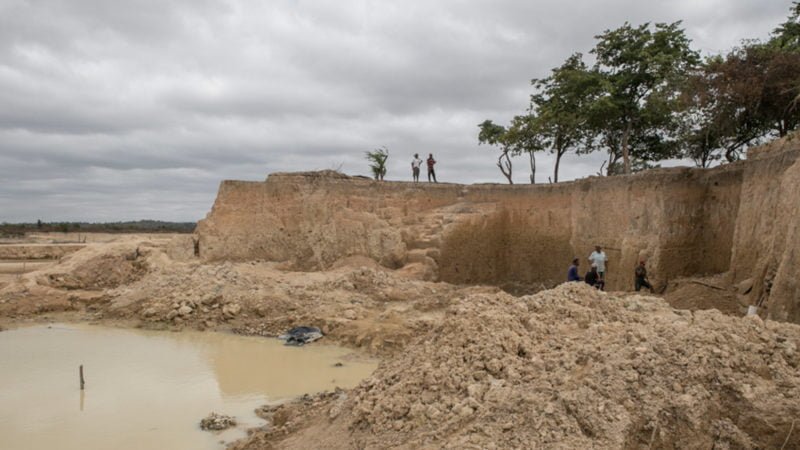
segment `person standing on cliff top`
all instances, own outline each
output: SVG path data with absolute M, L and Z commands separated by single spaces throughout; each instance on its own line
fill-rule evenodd
M 419 159 L 419 155 L 415 152 L 414 157 L 414 158 L 411 163 L 413 180 L 414 182 L 418 182 L 419 181 L 419 177 L 421 165 L 423 161 Z
M 578 273 L 579 260 L 578 258 L 574 258 L 571 265 L 568 270 L 567 279 L 568 282 L 578 281 L 582 281 L 582 280 Z
M 645 267 L 645 261 L 641 260 L 639 264 L 635 270 L 635 289 L 638 293 L 643 286 L 649 289 L 652 294 L 654 290 L 650 283 L 647 275 L 647 271 Z
M 606 255 L 602 250 L 601 246 L 597 245 L 595 247 L 595 251 L 590 254 L 588 258 L 591 264 L 595 265 L 597 267 L 597 271 L 601 280 L 605 280 L 606 266 L 608 259 Z
M 436 177 L 434 169 L 434 165 L 436 164 L 436 161 L 431 153 L 428 158 L 427 161 L 428 177 L 428 181 L 431 182 L 431 178 L 432 178 L 434 183 L 437 183 Z

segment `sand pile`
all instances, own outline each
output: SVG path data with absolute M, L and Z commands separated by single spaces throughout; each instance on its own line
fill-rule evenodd
M 139 240 L 129 239 L 115 244 L 89 246 L 62 259 L 56 266 L 44 270 L 37 280 L 40 285 L 63 289 L 81 289 L 92 290 L 112 288 L 125 284 L 131 283 L 141 278 L 148 270 L 144 257 L 152 250 L 148 243 Z
M 597 292 L 582 284 L 567 284 L 550 291 L 519 299 L 503 294 L 474 294 L 454 302 L 442 323 L 378 369 L 374 376 L 349 393 L 345 403 L 319 407 L 317 416 L 297 418 L 293 427 L 251 436 L 252 448 L 262 448 L 258 442 L 282 441 L 282 447 L 301 447 L 324 442 L 327 447 L 381 448 L 386 447 L 525 448 L 780 448 L 800 410 L 800 357 L 796 351 L 800 341 L 800 326 L 733 317 L 714 311 L 693 312 L 673 310 L 660 299 L 637 296 L 616 297 Z M 799 433 L 791 435 L 786 448 L 800 447 Z
M 447 285 L 409 280 L 387 269 L 347 264 L 327 272 L 300 273 L 281 270 L 273 263 L 261 262 L 205 264 L 161 261 L 167 257 L 158 251 L 146 256 L 148 273 L 135 282 L 105 291 L 111 303 L 104 313 L 109 318 L 137 318 L 145 326 L 157 328 L 168 327 L 223 328 L 250 335 L 277 336 L 296 326 L 315 326 L 338 342 L 367 349 L 374 353 L 390 353 L 399 349 L 416 336 L 428 330 L 440 317 L 458 287 Z

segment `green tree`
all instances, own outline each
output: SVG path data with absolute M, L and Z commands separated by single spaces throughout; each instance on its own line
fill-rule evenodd
M 553 181 L 557 183 L 561 159 L 569 151 L 577 148 L 586 137 L 587 125 L 589 121 L 589 111 L 601 93 L 603 84 L 597 72 L 589 71 L 579 52 L 569 57 L 560 67 L 553 69 L 549 78 L 531 80 L 537 92 L 531 96 L 531 102 L 536 113 L 533 128 L 538 132 L 540 140 L 556 158 L 555 163 Z
M 717 149 L 722 152 L 728 162 L 736 161 L 749 145 L 760 142 L 770 135 L 783 136 L 800 125 L 800 109 L 796 100 L 800 89 L 800 52 L 786 50 L 775 45 L 756 42 L 747 42 L 742 46 L 731 50 L 727 55 L 708 58 L 703 66 L 689 77 L 682 97 L 684 109 L 681 115 L 685 120 L 683 140 L 687 152 L 700 156 L 704 153 L 713 153 Z
M 386 165 L 389 155 L 389 151 L 385 146 L 371 151 L 365 152 L 366 158 L 370 164 L 370 168 L 375 180 L 383 181 L 387 171 Z
M 486 120 L 477 126 L 480 130 L 478 136 L 479 144 L 487 144 L 496 147 L 501 151 L 496 164 L 510 184 L 513 184 L 511 155 L 513 154 L 514 150 L 513 142 L 510 135 L 505 127 L 494 123 L 492 120 Z
M 535 184 L 536 174 L 536 152 L 543 151 L 548 148 L 548 144 L 540 128 L 542 123 L 530 108 L 527 115 L 514 116 L 508 129 L 506 138 L 513 155 L 518 155 L 524 153 L 528 154 L 531 172 L 529 178 L 531 184 Z
M 768 126 L 770 131 L 781 137 L 785 136 L 800 125 L 800 109 L 795 101 L 800 91 L 800 48 L 792 50 L 765 45 L 749 49 L 749 57 L 756 60 L 757 65 L 763 70 L 761 89 L 761 99 L 758 111 L 762 119 Z
M 677 146 L 668 140 L 677 129 L 676 117 L 673 113 L 677 108 L 678 97 L 687 72 L 699 62 L 699 54 L 690 48 L 690 42 L 679 22 L 669 24 L 657 23 L 653 29 L 648 23 L 635 27 L 627 23 L 616 30 L 609 30 L 596 37 L 598 42 L 592 52 L 596 57 L 595 71 L 602 76 L 603 93 L 590 109 L 590 122 L 596 132 L 594 143 L 606 146 L 610 154 L 610 168 L 614 165 L 617 153 L 621 154 L 624 173 L 630 173 L 632 157 L 645 161 L 664 159 L 674 156 Z
M 774 30 L 771 42 L 774 45 L 782 49 L 798 51 L 800 48 L 800 1 L 794 1 L 790 9 L 790 14 L 786 21 Z

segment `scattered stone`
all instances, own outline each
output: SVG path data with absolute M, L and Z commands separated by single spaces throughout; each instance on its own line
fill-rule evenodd
M 179 307 L 178 311 L 178 314 L 182 316 L 186 316 L 190 315 L 193 311 L 193 310 L 190 306 L 186 305 Z
M 301 346 L 315 341 L 323 337 L 323 332 L 318 328 L 305 326 L 301 326 L 290 329 L 286 334 L 281 335 L 277 338 L 284 340 L 286 345 Z
M 201 304 L 206 305 L 211 305 L 215 303 L 217 303 L 221 300 L 221 296 L 208 296 L 204 297 L 200 300 Z
M 201 420 L 200 424 L 201 430 L 212 431 L 218 431 L 227 429 L 237 425 L 236 419 L 232 416 L 223 415 L 212 412 L 205 418 Z
M 225 304 L 222 308 L 222 314 L 227 318 L 232 318 L 236 316 L 241 310 L 241 306 L 237 303 L 231 303 Z

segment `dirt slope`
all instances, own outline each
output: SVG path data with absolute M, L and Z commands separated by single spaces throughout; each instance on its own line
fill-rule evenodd
M 382 364 L 373 377 L 349 392 L 285 406 L 268 413 L 274 423 L 236 447 L 242 449 L 271 448 L 611 448 L 780 448 L 800 411 L 799 326 L 735 318 L 713 311 L 691 313 L 670 309 L 662 300 L 651 297 L 605 295 L 580 284 L 567 284 L 531 297 L 514 298 L 505 294 L 476 294 L 460 299 L 448 309 L 444 322 L 410 344 L 404 352 Z M 786 448 L 800 448 L 800 433 L 790 436 Z

